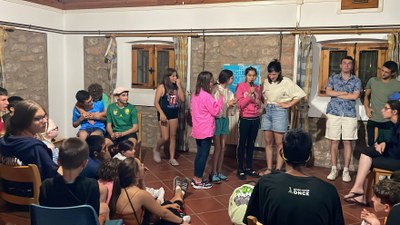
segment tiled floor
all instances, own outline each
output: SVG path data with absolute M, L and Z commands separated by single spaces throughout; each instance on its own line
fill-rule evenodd
M 235 188 L 249 181 L 242 181 L 237 178 L 235 174 L 235 167 L 236 163 L 234 157 L 226 156 L 224 162 L 223 173 L 229 176 L 229 181 L 219 184 L 215 184 L 212 189 L 206 190 L 195 190 L 190 187 L 186 197 L 185 203 L 187 212 L 191 216 L 192 220 L 191 224 L 196 225 L 231 225 L 227 210 L 229 197 Z M 148 150 L 144 162 L 150 170 L 145 179 L 147 186 L 157 188 L 162 186 L 166 191 L 165 199 L 172 198 L 172 181 L 175 176 L 182 176 L 193 177 L 193 165 L 195 153 L 181 153 L 178 159 L 180 166 L 174 167 L 168 164 L 167 160 L 163 159 L 161 163 L 157 164 L 152 159 L 152 152 Z M 361 224 L 360 213 L 363 207 L 353 204 L 349 204 L 343 201 L 343 195 L 348 193 L 353 183 L 343 183 L 339 178 L 332 183 L 337 189 L 341 199 L 345 222 L 346 225 Z M 326 175 L 329 173 L 329 169 L 317 167 L 307 168 L 309 174 L 325 180 Z M 260 160 L 255 160 L 255 169 L 264 167 L 264 162 Z M 353 181 L 356 173 L 352 173 Z M 374 208 L 368 208 L 372 213 Z

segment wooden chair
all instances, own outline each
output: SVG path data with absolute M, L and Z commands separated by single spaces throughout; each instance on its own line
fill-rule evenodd
M 371 198 L 373 194 L 373 186 L 380 182 L 380 177 L 384 176 L 385 177 L 389 177 L 392 175 L 393 171 L 383 169 L 379 168 L 373 168 L 369 176 L 369 178 L 367 186 L 367 194 L 366 198 L 370 205 L 372 205 Z
M 86 225 L 99 225 L 99 221 L 97 217 L 96 213 L 92 206 L 88 205 L 83 205 L 68 207 L 49 207 L 32 204 L 30 207 L 31 216 L 32 220 L 32 225 L 69 225 L 73 224 Z M 124 221 L 120 220 L 109 220 L 104 223 L 106 225 L 122 225 Z
M 258 222 L 257 218 L 253 216 L 249 215 L 248 217 L 247 215 L 247 221 L 248 225 L 263 225 L 262 223 Z
M 142 113 L 138 112 L 137 114 L 138 118 L 138 126 L 137 139 L 138 137 L 137 144 L 135 150 L 137 151 L 138 157 L 141 161 L 145 160 L 143 158 L 141 149 L 142 139 L 143 132 L 142 131 Z
M 40 174 L 36 165 L 30 164 L 27 166 L 8 166 L 0 164 L 0 174 L 1 184 L 0 197 L 3 201 L 0 210 L 0 220 L 5 222 L 6 224 L 29 225 L 31 224 L 28 206 L 32 204 L 38 204 L 39 194 L 41 183 L 41 179 Z

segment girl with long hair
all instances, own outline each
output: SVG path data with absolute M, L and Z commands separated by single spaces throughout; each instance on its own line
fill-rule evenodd
M 197 79 L 195 92 L 191 99 L 191 111 L 193 127 L 192 128 L 192 137 L 196 139 L 197 151 L 194 166 L 194 177 L 191 183 L 194 189 L 210 189 L 212 186 L 207 179 L 203 179 L 203 175 L 211 146 L 211 142 L 215 131 L 215 117 L 217 117 L 221 111 L 224 99 L 223 95 L 221 92 L 219 99 L 215 100 L 211 94 L 211 89 L 214 82 L 212 72 L 204 71 L 199 73 Z
M 183 211 L 183 202 L 184 190 L 179 186 L 174 190 L 176 195 L 162 207 L 147 191 L 143 190 L 144 186 L 145 166 L 136 158 L 127 158 L 118 164 L 118 176 L 114 182 L 113 193 L 110 202 L 110 217 L 114 219 L 123 219 L 124 225 L 139 225 L 143 223 L 144 215 L 145 210 L 146 210 L 161 218 L 161 220 L 158 224 L 168 224 L 168 223 L 188 225 L 188 223 L 184 221 L 183 217 L 179 216 L 178 210 Z
M 35 138 L 37 134 L 45 132 L 48 120 L 47 114 L 43 107 L 31 100 L 24 100 L 15 105 L 14 109 L 14 113 L 9 119 L 6 124 L 6 132 L 4 137 L 0 139 L 0 153 L 2 157 L 6 161 L 11 158 L 15 158 L 15 161 L 20 161 L 23 165 L 36 164 L 38 167 L 42 180 L 53 177 L 57 174 L 58 167 L 52 160 L 52 152 L 43 142 Z
M 178 126 L 178 122 L 179 104 L 185 100 L 184 92 L 181 86 L 181 82 L 175 69 L 168 68 L 166 74 L 165 74 L 161 83 L 158 87 L 156 91 L 154 102 L 155 107 L 157 111 L 157 115 L 159 123 L 160 131 L 161 135 L 153 152 L 153 158 L 155 162 L 161 162 L 160 151 L 161 146 L 169 140 L 169 150 L 170 156 L 169 163 L 173 166 L 178 166 L 179 164 L 175 158 L 176 138 L 176 134 Z
M 239 143 L 237 147 L 237 175 L 240 180 L 246 180 L 246 175 L 254 177 L 258 177 L 257 172 L 253 168 L 253 154 L 254 146 L 260 123 L 260 115 L 259 110 L 262 106 L 260 87 L 254 83 L 257 77 L 257 70 L 253 67 L 248 67 L 245 71 L 245 81 L 238 84 L 236 91 L 236 97 L 240 116 L 238 125 L 239 131 Z M 246 156 L 246 166 L 243 164 Z
M 213 139 L 214 143 L 214 153 L 212 157 L 212 171 L 209 177 L 211 183 L 219 183 L 222 181 L 227 180 L 227 176 L 222 173 L 222 166 L 224 158 L 225 146 L 227 136 L 229 133 L 229 119 L 228 117 L 229 109 L 235 106 L 236 102 L 234 95 L 227 87 L 233 83 L 233 72 L 229 70 L 222 70 L 219 75 L 217 83 L 213 86 L 213 95 L 215 99 L 219 99 L 221 92 L 224 98 L 223 106 L 221 111 L 218 115 L 215 120 L 215 130 Z

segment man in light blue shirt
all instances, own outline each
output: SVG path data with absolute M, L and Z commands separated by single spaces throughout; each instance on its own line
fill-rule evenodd
M 357 131 L 356 100 L 359 98 L 361 90 L 361 81 L 358 77 L 351 73 L 353 68 L 353 57 L 347 56 L 341 60 L 340 69 L 341 67 L 341 73 L 330 76 L 326 90 L 326 94 L 331 97 L 331 99 L 326 110 L 327 117 L 326 132 L 325 137 L 330 140 L 330 146 L 332 168 L 330 173 L 327 177 L 328 180 L 335 180 L 338 175 L 337 167 L 338 149 L 340 140 L 343 140 L 344 150 L 344 167 L 342 177 L 343 182 L 350 182 L 351 178 L 349 174 L 349 167 L 352 151 L 351 140 L 358 140 Z

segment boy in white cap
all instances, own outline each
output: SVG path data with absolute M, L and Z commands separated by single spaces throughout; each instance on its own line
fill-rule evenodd
M 128 139 L 136 145 L 137 141 L 137 137 L 136 133 L 138 130 L 138 119 L 136 107 L 128 102 L 129 89 L 122 87 L 117 87 L 113 92 L 116 102 L 108 106 L 107 111 L 107 124 L 106 128 L 107 132 L 106 138 L 110 139 L 113 143 L 117 143 L 124 140 Z

